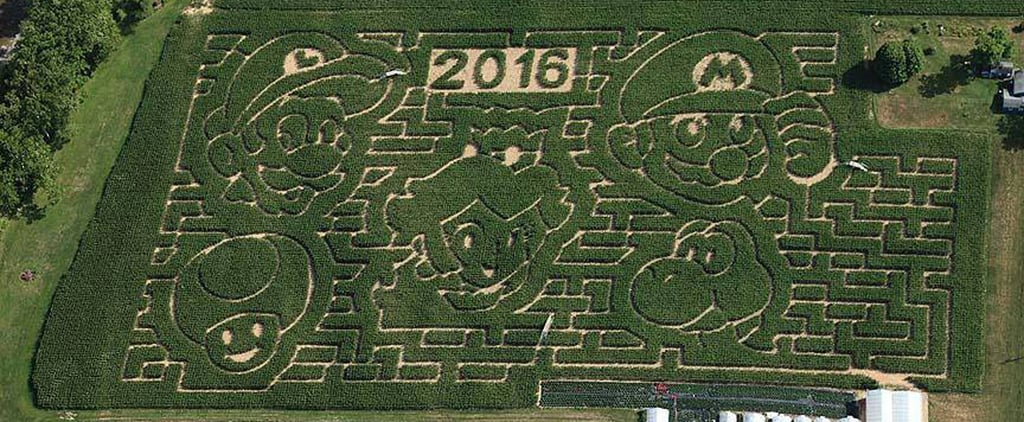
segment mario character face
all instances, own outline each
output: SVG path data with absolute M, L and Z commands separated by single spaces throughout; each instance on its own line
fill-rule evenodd
M 779 63 L 769 49 L 759 40 L 736 32 L 712 32 L 681 39 L 652 56 L 628 79 L 621 93 L 619 110 L 626 123 L 612 128 L 608 134 L 612 152 L 619 161 L 629 167 L 641 168 L 651 180 L 676 194 L 701 203 L 723 204 L 755 191 L 765 191 L 764 184 L 779 181 L 807 185 L 814 184 L 828 176 L 834 167 L 834 132 L 831 121 L 818 101 L 805 92 L 785 92 Z

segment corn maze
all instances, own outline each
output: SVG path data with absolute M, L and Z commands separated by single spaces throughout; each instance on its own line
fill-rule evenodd
M 972 391 L 979 385 L 985 261 L 982 228 L 987 219 L 988 145 L 969 134 L 882 130 L 871 124 L 864 95 L 842 85 L 843 74 L 860 61 L 864 43 L 854 16 L 823 19 L 817 13 L 756 17 L 753 22 L 665 5 L 642 20 L 551 11 L 547 17 L 466 12 L 457 23 L 428 11 L 271 12 L 238 8 L 185 16 L 172 34 L 76 262 L 57 294 L 40 348 L 34 380 L 40 402 L 47 407 L 242 407 L 327 408 L 523 407 L 537 405 L 542 383 L 573 381 L 657 381 L 800 385 L 852 389 L 892 380 L 936 390 Z

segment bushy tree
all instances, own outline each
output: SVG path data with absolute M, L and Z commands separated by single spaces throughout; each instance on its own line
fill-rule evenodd
M 895 85 L 904 82 L 909 78 L 906 74 L 906 58 L 901 46 L 894 42 L 887 42 L 880 47 L 876 54 L 872 66 L 879 79 L 890 85 Z
M 37 192 L 56 191 L 53 153 L 68 140 L 65 130 L 71 113 L 78 103 L 78 92 L 95 69 L 120 44 L 120 30 L 111 13 L 111 0 L 48 0 L 32 2 L 28 9 L 28 17 L 20 24 L 22 37 L 0 80 L 0 217 L 13 218 L 39 211 L 35 204 Z
M 67 141 L 64 131 L 69 115 L 78 102 L 77 92 L 98 64 L 107 57 L 120 42 L 120 31 L 112 17 L 110 0 L 55 0 L 33 3 L 29 9 L 27 18 L 21 25 L 22 38 L 8 66 L 2 88 L 5 111 L 2 116 L 26 136 L 41 139 L 57 148 Z M 7 125 L 2 129 L 12 129 Z
M 914 40 L 905 40 L 900 42 L 892 41 L 886 43 L 877 51 L 873 64 L 874 71 L 881 81 L 891 86 L 900 85 L 922 70 L 924 55 L 920 46 Z
M 906 71 L 911 77 L 919 73 L 923 70 L 924 56 L 923 50 L 919 43 L 911 39 L 903 41 L 902 46 L 905 58 L 906 58 Z
M 122 28 L 129 28 L 133 25 L 149 16 L 154 10 L 154 0 L 115 0 L 113 4 L 113 9 L 112 11 L 114 18 Z
M 38 192 L 52 193 L 56 189 L 55 179 L 56 171 L 53 161 L 53 149 L 39 138 L 27 137 L 17 132 L 11 133 L 0 130 L 0 217 L 9 218 L 18 217 L 36 210 L 35 199 Z
M 970 53 L 971 61 L 975 66 L 984 67 L 990 66 L 1001 60 L 1010 58 L 1013 53 L 1013 42 L 1010 40 L 1008 31 L 1004 28 L 1000 27 L 992 27 L 989 31 L 980 35 L 976 38 L 974 46 Z

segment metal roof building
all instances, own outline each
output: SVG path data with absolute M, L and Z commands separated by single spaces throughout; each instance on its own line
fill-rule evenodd
M 743 422 L 766 422 L 767 418 L 763 414 L 754 412 L 745 412 L 743 415 Z
M 668 409 L 660 408 L 647 408 L 645 411 L 645 418 L 646 422 L 669 422 L 670 418 L 670 414 Z
M 865 422 L 927 422 L 926 415 L 927 400 L 924 393 L 908 391 L 895 391 L 879 389 L 868 391 L 865 403 Z
M 727 411 L 721 411 L 719 414 L 718 422 L 738 422 L 738 417 L 735 413 Z

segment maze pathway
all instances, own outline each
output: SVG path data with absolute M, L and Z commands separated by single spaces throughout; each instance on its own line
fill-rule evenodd
M 840 78 L 864 42 L 840 20 L 832 30 L 795 21 L 793 30 L 741 30 L 687 25 L 605 30 L 578 22 L 559 29 L 543 24 L 507 31 L 478 28 L 393 30 L 388 24 L 336 27 L 322 21 L 278 20 L 279 27 L 264 28 L 241 12 L 215 12 L 184 22 L 179 49 L 192 55 L 176 71 L 189 72 L 191 91 L 173 139 L 174 163 L 149 171 L 172 172 L 138 279 L 132 286 L 131 324 L 106 335 L 119 337 L 117 389 L 148 395 L 154 403 L 350 407 L 516 406 L 532 405 L 543 381 L 678 381 L 774 383 L 850 388 L 872 385 L 875 378 L 958 390 L 978 381 L 971 350 L 978 338 L 956 332 L 975 323 L 983 264 L 964 223 L 984 218 L 984 207 L 966 205 L 984 194 L 985 157 L 937 136 L 865 128 L 854 108 L 866 100 L 840 86 Z

